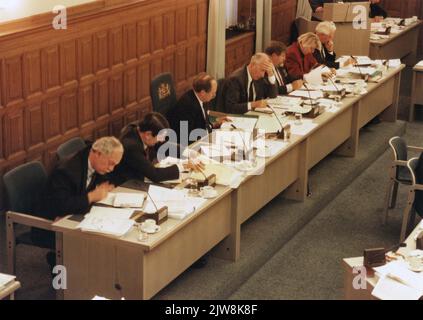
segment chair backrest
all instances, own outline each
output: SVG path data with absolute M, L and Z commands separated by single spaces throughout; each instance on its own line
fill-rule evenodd
M 60 145 L 57 150 L 57 155 L 59 159 L 59 161 L 61 161 L 71 156 L 86 147 L 86 143 L 83 139 L 79 137 L 75 137 Z
M 36 200 L 44 188 L 47 181 L 47 174 L 43 165 L 39 162 L 28 162 L 9 171 L 3 176 L 3 180 L 8 197 L 8 205 L 10 210 L 22 213 L 31 214 Z
M 393 150 L 395 158 L 395 160 L 403 161 L 407 161 L 408 160 L 407 147 L 405 140 L 400 137 L 394 137 L 390 139 L 389 144 Z
M 419 161 L 419 158 L 414 158 L 409 160 L 407 166 L 410 172 L 411 177 L 412 185 L 416 185 L 417 184 L 416 171 Z
M 166 116 L 169 110 L 176 105 L 177 100 L 176 96 L 176 92 L 171 73 L 163 73 L 158 75 L 151 81 L 150 92 L 151 100 L 152 98 L 153 111 L 158 112 Z
M 211 101 L 211 105 L 214 112 L 215 111 L 224 112 L 224 107 L 223 102 L 224 104 L 223 97 L 223 88 L 225 84 L 225 78 L 222 78 L 217 81 L 218 86 L 217 88 L 216 97 Z

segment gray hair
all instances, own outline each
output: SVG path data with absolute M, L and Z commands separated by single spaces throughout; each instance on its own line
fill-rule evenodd
M 250 63 L 251 64 L 260 64 L 264 62 L 268 61 L 271 59 L 264 53 L 256 53 L 256 54 L 252 56 Z
M 335 23 L 331 21 L 323 21 L 316 26 L 316 30 L 315 28 L 316 33 L 320 33 L 326 35 L 330 35 L 337 30 Z
M 92 150 L 99 152 L 104 155 L 109 156 L 115 151 L 122 152 L 124 151 L 123 147 L 121 143 L 117 138 L 113 137 L 103 137 L 97 140 L 96 140 L 92 147 Z

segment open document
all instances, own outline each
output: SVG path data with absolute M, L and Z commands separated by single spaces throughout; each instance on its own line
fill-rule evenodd
M 215 174 L 217 179 L 216 178 L 216 183 L 220 185 L 227 186 L 234 188 L 238 188 L 244 177 L 243 173 L 235 169 L 223 164 L 217 163 L 211 163 L 206 165 L 204 171 L 203 169 L 204 174 L 198 173 L 192 173 L 191 177 L 198 180 L 204 180 L 204 175 L 208 176 Z
M 130 219 L 134 211 L 130 209 L 120 209 L 116 208 L 100 207 L 94 206 L 91 210 L 85 217 L 83 221 L 76 227 L 85 232 L 91 232 L 104 234 L 113 236 L 120 237 L 124 235 L 131 229 L 135 222 L 135 221 Z
M 372 295 L 381 300 L 418 300 L 423 297 L 423 273 L 416 273 L 408 269 L 407 264 L 403 261 L 395 261 L 378 268 L 374 268 L 380 278 L 379 282 L 373 290 Z
M 196 197 L 191 197 L 187 195 L 187 190 L 170 189 L 153 185 L 149 185 L 149 191 L 150 197 L 147 198 L 146 203 L 144 210 L 147 213 L 153 213 L 157 211 L 156 207 L 159 209 L 165 206 L 169 207 L 168 208 L 168 216 L 171 218 L 181 220 L 185 218 L 201 207 L 207 200 L 202 198 Z
M 145 195 L 141 193 L 137 193 L 109 192 L 108 196 L 103 200 L 97 203 L 100 204 L 111 206 L 118 208 L 142 208 L 144 203 Z

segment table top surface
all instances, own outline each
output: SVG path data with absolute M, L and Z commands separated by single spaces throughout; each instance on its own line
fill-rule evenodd
M 409 32 L 421 26 L 423 22 L 422 20 L 418 20 L 418 21 L 410 25 L 405 27 L 401 32 L 393 34 L 391 33 L 389 37 L 390 38 L 375 40 L 370 40 L 370 44 L 376 46 L 382 46 L 387 44 Z

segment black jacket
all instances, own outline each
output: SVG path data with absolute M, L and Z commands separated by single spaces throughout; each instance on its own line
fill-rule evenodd
M 190 144 L 196 141 L 195 139 L 190 139 L 189 138 L 189 134 L 196 129 L 202 129 L 210 133 L 212 129 L 212 125 L 207 114 L 209 108 L 208 104 L 203 104 L 206 113 L 204 115 L 199 102 L 194 92 L 194 90 L 190 90 L 183 95 L 178 101 L 174 108 L 169 111 L 167 116 L 171 127 L 176 133 L 178 138 L 178 142 L 184 144 Z M 181 121 L 188 121 L 188 137 L 182 137 L 185 138 L 181 140 Z M 184 141 L 184 139 L 189 139 L 188 141 Z M 182 134 L 186 134 L 184 131 Z
M 59 164 L 52 172 L 48 180 L 46 187 L 41 196 L 36 207 L 36 215 L 52 220 L 57 217 L 61 217 L 72 214 L 84 214 L 90 211 L 90 205 L 88 201 L 88 193 L 94 189 L 97 185 L 110 180 L 111 176 L 95 174 L 88 190 L 86 185 L 88 168 L 88 158 L 91 147 L 90 145 L 67 160 Z
M 286 95 L 288 92 L 287 85 L 292 83 L 293 81 L 290 77 L 285 67 L 277 67 L 277 70 L 281 76 L 283 81 L 283 83 L 280 83 L 278 76 L 276 76 L 276 80 L 278 89 L 278 94 L 281 95 Z
M 315 12 L 318 7 L 323 7 L 325 3 L 331 3 L 335 1 L 329 0 L 309 0 L 310 4 L 312 8 L 313 12 Z
M 330 68 L 340 69 L 340 65 L 336 60 L 336 54 L 334 51 L 332 54 L 328 51 L 324 45 L 322 45 L 322 49 L 323 51 L 316 49 L 313 54 L 319 64 L 325 65 Z
M 370 4 L 370 18 L 374 18 L 377 16 L 382 16 L 383 18 L 387 18 L 388 15 L 386 11 L 378 4 Z
M 248 79 L 247 66 L 244 66 L 233 73 L 226 81 L 223 90 L 223 97 L 225 112 L 235 114 L 243 114 L 248 112 Z M 272 85 L 266 77 L 253 82 L 256 94 L 256 101 L 269 98 L 275 98 L 278 94 L 278 89 L 276 84 Z
M 415 204 L 415 208 L 418 214 L 422 217 L 423 217 L 423 191 L 417 191 L 416 193 Z M 419 160 L 416 170 L 416 179 L 418 184 L 423 184 L 423 153 L 422 153 Z
M 124 154 L 121 163 L 115 168 L 113 181 L 118 185 L 132 179 L 139 180 L 144 180 L 145 177 L 156 183 L 168 180 L 179 179 L 179 171 L 178 166 L 174 165 L 167 168 L 157 168 L 152 164 L 156 159 L 157 149 L 153 148 L 148 148 L 145 150 L 144 144 L 138 133 L 136 124 L 129 124 L 123 131 L 120 139 L 124 149 Z

